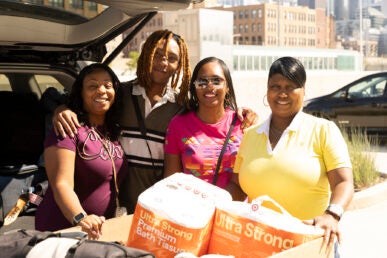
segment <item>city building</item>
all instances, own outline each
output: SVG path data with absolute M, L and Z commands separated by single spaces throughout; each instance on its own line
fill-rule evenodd
M 230 7 L 220 6 L 224 1 L 209 0 L 195 5 L 190 9 L 182 10 L 178 12 L 161 12 L 157 14 L 135 35 L 127 46 L 117 66 L 120 74 L 126 71 L 125 58 L 129 56 L 130 51 L 140 52 L 143 44 L 148 36 L 154 31 L 167 28 L 183 36 L 188 45 L 190 53 L 190 60 L 192 68 L 200 59 L 209 56 L 217 56 L 222 58 L 233 71 L 266 71 L 274 60 L 283 55 L 290 55 L 298 57 L 304 62 L 308 70 L 361 70 L 362 57 L 355 51 L 357 47 L 350 47 L 346 50 L 334 50 L 336 43 L 334 36 L 335 26 L 325 9 L 320 7 L 324 1 L 315 1 L 315 10 L 305 6 L 297 6 L 297 1 L 290 1 L 282 0 L 284 5 L 272 0 L 264 1 L 243 1 L 246 6 L 231 6 L 239 1 L 229 1 Z M 31 0 L 23 2 L 40 3 L 66 9 L 87 17 L 94 17 L 104 6 L 82 1 L 68 0 L 50 0 L 36 1 Z M 213 8 L 204 8 L 208 3 Z M 121 40 L 117 38 L 115 44 L 119 44 Z
M 333 20 L 326 16 L 326 11 L 322 8 L 311 9 L 305 6 L 281 5 L 274 3 L 266 3 L 257 5 L 249 5 L 226 7 L 214 7 L 214 9 L 220 9 L 234 12 L 234 44 L 268 46 L 295 47 L 304 47 L 331 48 L 335 47 L 334 25 Z

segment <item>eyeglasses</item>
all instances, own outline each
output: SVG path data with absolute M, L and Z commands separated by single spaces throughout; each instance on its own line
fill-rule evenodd
M 194 84 L 197 89 L 205 89 L 210 86 L 208 85 L 211 83 L 214 88 L 217 89 L 222 89 L 224 86 L 225 79 L 218 77 L 214 77 L 212 78 L 199 78 L 194 81 Z

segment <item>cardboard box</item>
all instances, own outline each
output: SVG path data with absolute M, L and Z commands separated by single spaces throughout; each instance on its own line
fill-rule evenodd
M 333 248 L 327 252 L 323 246 L 323 237 L 321 237 L 316 239 L 295 247 L 282 252 L 272 256 L 269 257 L 272 258 L 298 258 L 302 257 L 315 258 L 333 258 L 334 256 Z
M 121 242 L 126 244 L 128 237 L 133 215 L 131 214 L 132 215 L 121 216 L 123 217 L 114 218 L 106 220 L 102 227 L 102 235 L 100 239 L 98 240 L 105 241 L 114 241 Z M 81 227 L 79 226 L 75 226 L 77 227 L 66 228 L 68 229 L 60 230 L 59 232 L 81 231 Z
M 298 258 L 302 257 L 315 258 L 334 258 L 333 250 L 327 253 L 322 247 L 323 241 L 323 237 L 313 240 L 301 245 L 288 250 L 282 252 L 269 257 L 272 258 Z M 102 235 L 100 239 L 102 241 L 116 241 L 124 243 L 128 240 L 129 232 L 132 221 L 132 215 L 128 215 L 117 218 L 107 219 L 102 228 Z M 67 229 L 61 230 L 58 232 L 80 231 L 80 227 L 73 227 Z

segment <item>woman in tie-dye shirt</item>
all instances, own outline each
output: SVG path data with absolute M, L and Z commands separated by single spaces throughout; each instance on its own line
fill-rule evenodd
M 200 61 L 194 69 L 190 86 L 190 98 L 186 106 L 185 112 L 173 118 L 169 125 L 166 137 L 165 148 L 165 161 L 164 176 L 166 177 L 177 172 L 182 172 L 196 176 L 210 183 L 214 183 L 213 181 L 219 156 L 231 125 L 237 109 L 236 100 L 231 77 L 229 69 L 222 60 L 214 57 L 209 57 Z M 239 186 L 231 181 L 235 159 L 243 134 L 241 127 L 241 122 L 237 119 L 231 134 L 219 167 L 218 176 L 215 183 L 216 185 L 229 191 L 237 201 L 246 198 Z

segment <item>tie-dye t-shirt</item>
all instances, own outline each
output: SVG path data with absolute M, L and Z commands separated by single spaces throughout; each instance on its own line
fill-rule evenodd
M 235 111 L 227 109 L 225 114 L 219 122 L 214 124 L 208 124 L 201 121 L 194 112 L 191 112 L 176 116 L 172 119 L 169 125 L 166 137 L 165 148 L 165 153 L 181 156 L 184 172 L 199 177 L 208 182 L 212 183 L 219 155 L 223 146 L 227 134 L 232 122 Z M 219 170 L 219 174 L 217 182 L 217 186 L 224 188 L 229 182 L 232 176 L 235 159 L 243 134 L 241 127 L 241 122 L 237 119 L 236 123 L 223 156 L 221 165 Z

